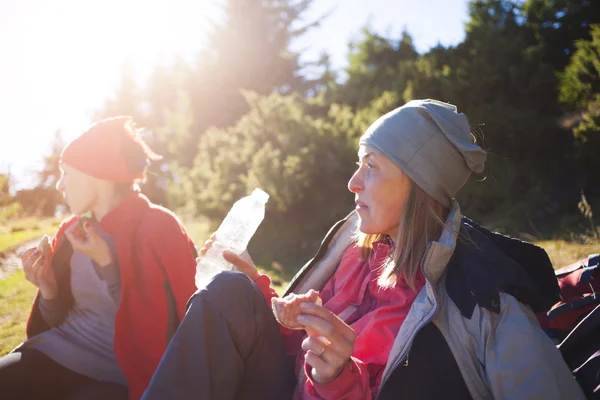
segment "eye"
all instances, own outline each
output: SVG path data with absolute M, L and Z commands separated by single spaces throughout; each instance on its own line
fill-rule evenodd
M 375 167 L 375 166 L 372 162 L 368 161 L 369 162 L 364 163 L 365 166 L 366 164 L 367 169 L 374 169 Z M 355 164 L 359 167 L 361 167 L 363 164 L 361 161 L 359 161 Z

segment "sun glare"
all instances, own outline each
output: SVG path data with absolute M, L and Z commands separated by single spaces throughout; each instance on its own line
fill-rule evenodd
M 0 168 L 8 165 L 18 169 L 20 165 L 31 165 L 48 152 L 48 144 L 58 128 L 67 140 L 76 135 L 90 123 L 93 114 L 113 92 L 121 77 L 125 64 L 141 84 L 157 65 L 170 64 L 176 56 L 191 61 L 204 44 L 206 33 L 210 27 L 209 22 L 218 18 L 219 3 L 212 0 L 180 0 L 166 1 L 118 0 L 90 1 L 60 0 L 49 2 L 40 0 L 16 1 L 11 10 L 15 17 L 10 19 L 11 31 L 19 33 L 12 38 L 11 50 L 17 57 L 0 77 L 0 85 L 9 96 L 0 96 L 0 111 L 5 129 L 2 133 L 3 138 L 13 131 L 27 131 L 26 137 L 11 136 L 11 152 L 6 153 L 0 148 Z M 28 110 L 36 110 L 35 115 L 29 115 Z

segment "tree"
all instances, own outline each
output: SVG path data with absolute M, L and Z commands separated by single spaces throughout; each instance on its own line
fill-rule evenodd
M 5 206 L 11 203 L 13 200 L 10 191 L 11 180 L 9 172 L 8 174 L 0 174 L 0 207 Z
M 23 189 L 16 193 L 16 200 L 19 202 L 24 213 L 28 215 L 49 216 L 54 216 L 58 205 L 64 205 L 64 201 L 60 193 L 56 190 L 56 186 L 61 176 L 60 165 L 60 157 L 66 144 L 59 129 L 54 133 L 54 137 L 50 151 L 43 157 L 42 168 L 37 173 L 37 185 L 32 189 Z
M 561 71 L 565 68 L 576 49 L 576 42 L 581 39 L 590 40 L 590 27 L 594 24 L 600 23 L 600 2 L 591 0 L 526 0 L 523 6 L 525 23 L 533 30 L 545 49 L 546 61 L 551 63 L 557 71 Z
M 113 99 L 108 101 L 97 117 L 123 114 L 132 115 L 140 124 L 148 129 L 148 139 L 155 150 L 165 156 L 166 162 L 152 167 L 147 184 L 142 187 L 154 201 L 161 202 L 168 201 L 164 189 L 173 175 L 193 166 L 200 138 L 211 127 L 225 127 L 233 124 L 250 109 L 242 94 L 243 89 L 266 95 L 274 91 L 279 93 L 308 92 L 319 84 L 303 78 L 298 54 L 291 52 L 289 46 L 292 41 L 317 24 L 320 20 L 305 22 L 304 15 L 314 0 L 227 0 L 224 4 L 224 20 L 213 29 L 205 49 L 201 51 L 194 66 L 190 66 L 178 59 L 171 67 L 161 67 L 154 71 L 144 89 L 138 87 L 128 66 L 124 69 L 122 82 Z
M 299 55 L 289 51 L 290 42 L 303 34 L 318 22 L 303 23 L 303 15 L 309 8 L 314 0 L 286 0 L 282 1 L 268 0 L 227 0 L 224 8 L 225 20 L 223 24 L 215 28 L 209 39 L 207 47 L 198 57 L 198 64 L 191 74 L 189 98 L 194 115 L 194 122 L 189 134 L 179 140 L 182 144 L 177 150 L 176 156 L 179 164 L 189 168 L 196 154 L 196 145 L 200 136 L 210 127 L 224 127 L 233 124 L 249 109 L 241 91 L 248 90 L 265 95 L 275 91 L 282 93 L 308 90 L 307 83 L 300 73 L 301 67 L 298 59 Z
M 133 117 L 137 122 L 143 122 L 144 115 L 141 113 L 142 102 L 140 90 L 134 78 L 134 74 L 130 64 L 125 64 L 122 72 L 121 81 L 113 97 L 107 100 L 102 109 L 96 112 L 95 119 L 99 120 L 104 118 L 122 115 L 128 115 Z
M 571 126 L 573 134 L 578 143 L 578 158 L 583 179 L 582 186 L 588 195 L 600 195 L 600 178 L 598 172 L 600 168 L 600 24 L 591 26 L 591 40 L 580 39 L 575 43 L 575 51 L 569 64 L 561 75 L 560 100 L 571 107 L 576 112 L 571 115 L 570 121 L 566 120 L 566 124 Z
M 60 158 L 63 150 L 66 144 L 59 129 L 54 134 L 54 138 L 52 143 L 52 147 L 49 153 L 43 157 L 43 164 L 42 168 L 38 173 L 37 182 L 38 180 L 37 186 L 54 189 L 56 186 L 61 175 L 60 166 Z
M 12 190 L 11 186 L 13 183 L 11 174 L 10 170 L 6 173 L 0 173 L 0 222 L 4 222 L 14 218 L 20 214 L 22 210 L 20 204 L 14 200 L 16 199 L 12 195 L 11 190 Z
M 346 69 L 347 79 L 344 83 L 336 86 L 332 98 L 333 102 L 347 104 L 356 109 L 367 107 L 371 101 L 377 98 L 385 91 L 392 91 L 401 94 L 405 91 L 408 82 L 411 78 L 418 55 L 414 47 L 412 38 L 407 31 L 403 31 L 399 40 L 388 39 L 364 27 L 361 39 L 349 45 L 349 65 Z

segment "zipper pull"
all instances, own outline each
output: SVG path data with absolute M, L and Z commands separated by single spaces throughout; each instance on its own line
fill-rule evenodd
M 405 366 L 403 367 L 408 367 L 409 363 L 409 355 L 407 352 L 406 358 L 403 364 Z

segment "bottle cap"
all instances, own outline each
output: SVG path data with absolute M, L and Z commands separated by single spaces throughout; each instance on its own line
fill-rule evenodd
M 257 188 L 252 192 L 252 196 L 262 203 L 266 203 L 267 202 L 269 198 L 269 194 L 266 193 L 266 192 L 259 188 Z

